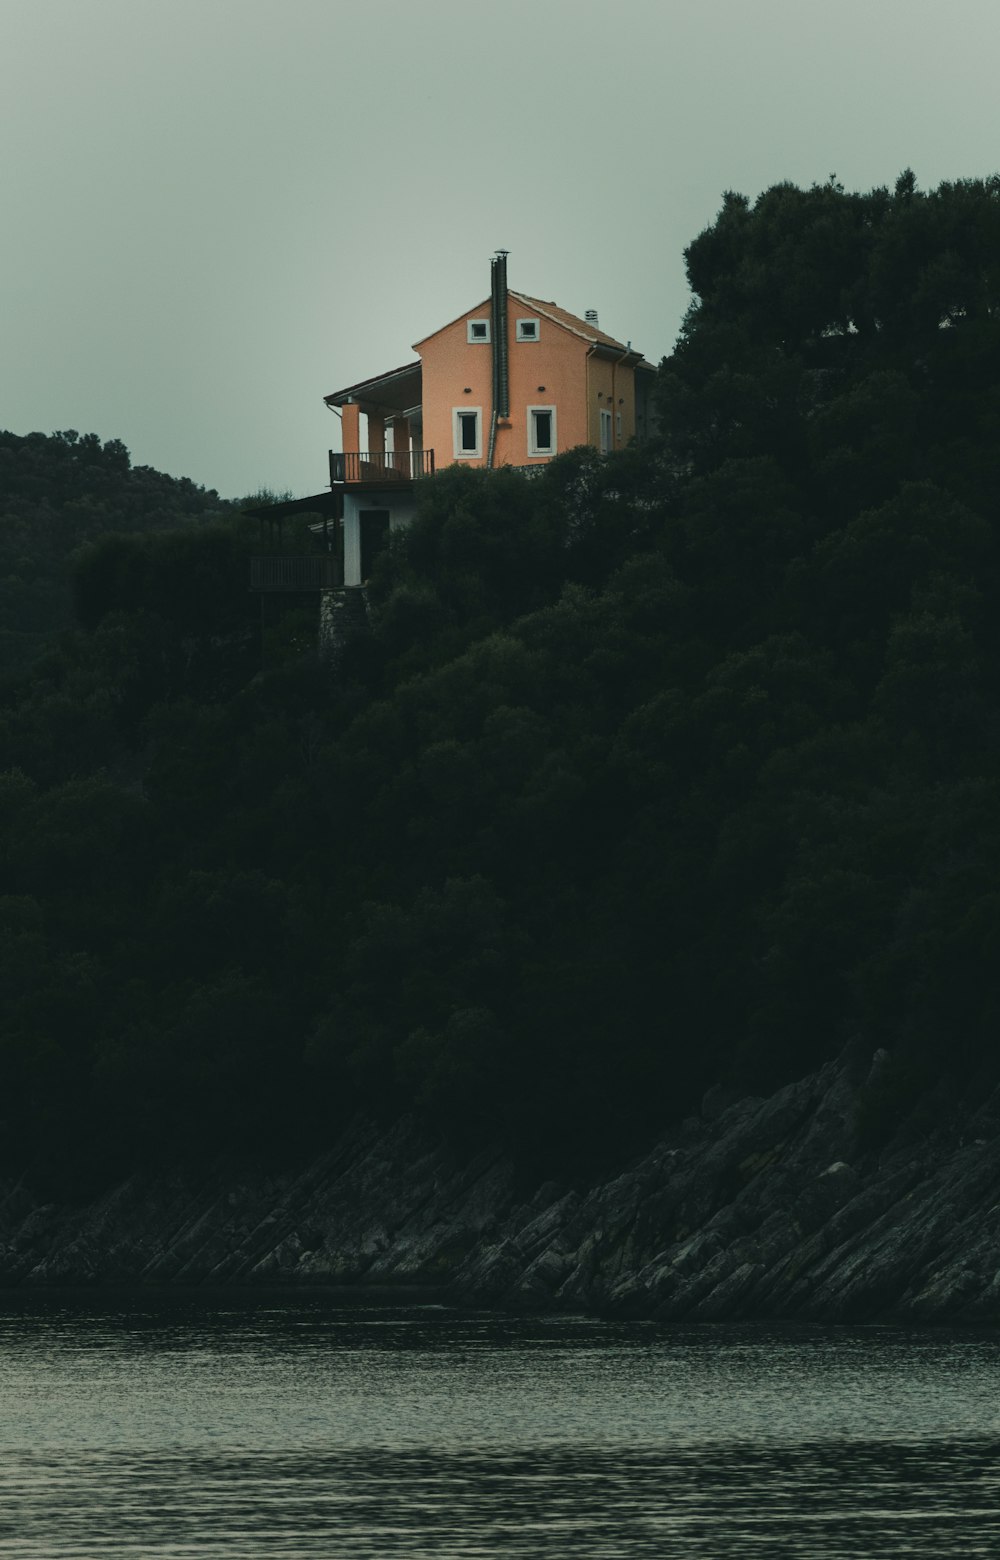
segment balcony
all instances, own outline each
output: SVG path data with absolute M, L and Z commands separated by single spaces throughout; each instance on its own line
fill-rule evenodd
M 250 561 L 251 568 L 250 587 L 251 591 L 302 593 L 316 592 L 342 586 L 343 582 L 340 558 L 332 554 L 303 555 L 284 555 L 253 557 Z
M 364 485 L 379 486 L 398 483 L 409 483 L 421 477 L 434 476 L 434 450 L 405 450 L 397 452 L 369 451 L 329 452 L 331 485 Z

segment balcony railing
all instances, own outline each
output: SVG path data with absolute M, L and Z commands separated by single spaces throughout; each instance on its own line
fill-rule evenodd
M 408 482 L 434 474 L 434 450 L 408 450 L 399 452 L 363 451 L 330 452 L 330 485 Z
M 305 593 L 340 587 L 343 582 L 340 558 L 330 553 L 303 556 L 287 555 L 251 557 L 250 589 L 256 591 Z

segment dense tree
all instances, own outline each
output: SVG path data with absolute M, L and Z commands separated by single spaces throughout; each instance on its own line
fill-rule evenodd
M 734 194 L 687 253 L 694 303 L 660 378 L 662 437 L 612 458 L 575 450 L 536 474 L 447 470 L 426 486 L 419 518 L 385 553 L 370 591 L 373 628 L 330 667 L 308 650 L 312 633 L 273 635 L 262 659 L 244 572 L 249 541 L 237 515 L 212 514 L 214 495 L 130 468 L 122 447 L 72 435 L 0 439 L 10 578 L 58 581 L 33 620 L 18 584 L 19 631 L 45 650 L 0 701 L 0 1010 L 0 1082 L 8 1156 L 109 1167 L 137 1156 L 322 1141 L 353 1112 L 415 1110 L 466 1145 L 501 1137 L 534 1166 L 565 1169 L 625 1155 L 714 1082 L 761 1088 L 815 1066 L 850 1041 L 889 1048 L 897 1106 L 944 1074 L 969 1087 L 995 1078 L 998 950 L 1000 567 L 994 498 L 1000 476 L 1000 182 L 967 180 L 924 195 L 907 174 L 890 190 L 775 187 L 753 204 Z M 69 597 L 63 567 L 71 552 L 77 626 L 47 639 Z
M 174 479 L 145 466 L 132 468 L 129 453 L 120 440 L 101 442 L 97 435 L 68 430 L 48 436 L 38 433 L 21 436 L 0 430 L 0 674 L 27 666 L 45 647 L 52 635 L 73 624 L 71 569 L 75 550 L 110 534 L 156 533 L 188 526 L 230 508 L 216 495 L 185 479 Z

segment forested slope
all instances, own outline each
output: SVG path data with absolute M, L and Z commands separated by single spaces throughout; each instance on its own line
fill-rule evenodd
M 0 675 L 26 668 L 54 634 L 73 625 L 72 559 L 79 548 L 109 533 L 162 531 L 190 525 L 229 507 L 216 494 L 185 479 L 175 479 L 147 467 L 133 467 L 127 450 L 120 440 L 101 441 L 96 435 L 69 430 L 48 436 L 38 433 L 21 436 L 0 430 Z
M 330 667 L 279 635 L 261 657 L 240 522 L 96 542 L 76 563 L 77 626 L 7 692 L 0 725 L 3 969 L 2 1140 L 10 1164 L 96 1182 L 127 1162 L 230 1148 L 276 1155 L 323 1143 L 359 1108 L 388 1117 L 412 1109 L 465 1145 L 505 1142 L 528 1170 L 594 1168 L 635 1152 L 712 1086 L 767 1088 L 810 1071 L 852 1041 L 892 1053 L 864 1107 L 871 1142 L 901 1116 L 995 1081 L 1000 813 L 997 765 L 1000 408 L 1000 185 L 969 181 L 922 195 L 907 174 L 890 193 L 776 187 L 751 205 L 734 195 L 686 256 L 695 302 L 661 378 L 662 439 L 609 459 L 573 451 L 536 477 L 449 469 L 427 484 L 421 516 L 383 561 L 369 592 L 374 627 Z

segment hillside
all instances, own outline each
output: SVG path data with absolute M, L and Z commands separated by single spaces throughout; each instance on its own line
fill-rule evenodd
M 372 625 L 332 667 L 301 651 L 302 633 L 276 634 L 261 656 L 239 519 L 99 540 L 74 561 L 77 625 L 8 690 L 0 716 L 3 780 L 2 1142 L 9 1167 L 59 1191 L 95 1190 L 126 1168 L 217 1153 L 281 1159 L 325 1148 L 360 1110 L 387 1124 L 409 1113 L 460 1156 L 495 1142 L 526 1177 L 585 1181 L 646 1150 L 712 1088 L 764 1094 L 827 1065 L 849 1045 L 890 1058 L 860 1094 L 858 1153 L 874 1153 L 914 1111 L 942 1112 L 995 1084 L 999 838 L 996 508 L 1000 460 L 1000 186 L 968 182 L 922 195 L 905 175 L 893 191 L 774 188 L 752 206 L 736 195 L 687 253 L 695 304 L 661 378 L 662 440 L 614 458 L 572 451 L 536 477 L 449 469 L 429 483 L 420 518 L 385 558 L 369 591 Z
M 78 549 L 110 533 L 158 532 L 187 526 L 229 508 L 217 495 L 185 479 L 174 479 L 145 466 L 133 467 L 127 450 L 120 440 L 101 441 L 98 436 L 69 430 L 48 436 L 38 433 L 21 436 L 0 430 L 0 676 L 26 668 L 56 633 L 73 625 L 72 560 Z
M 667 1127 L 652 1148 L 612 1175 L 525 1185 L 510 1157 L 491 1144 L 461 1155 L 407 1116 L 384 1129 L 361 1117 L 316 1155 L 274 1164 L 229 1156 L 134 1171 L 92 1198 L 46 1202 L 22 1179 L 0 1184 L 0 1279 L 9 1286 L 201 1285 L 387 1292 L 450 1304 L 542 1311 L 555 1309 L 666 1321 L 773 1319 L 819 1322 L 992 1323 L 997 1317 L 996 1208 L 1000 1091 L 960 1113 L 938 1107 L 936 1122 L 901 1127 L 873 1154 L 859 1143 L 866 1098 L 888 1059 L 850 1046 L 840 1058 L 768 1097 L 730 1099 L 710 1090 L 699 1114 Z

